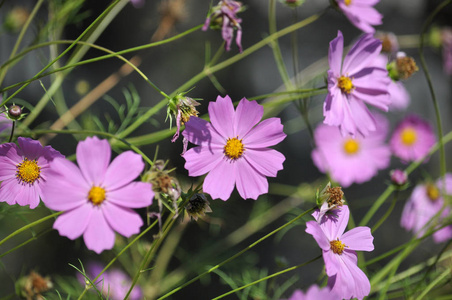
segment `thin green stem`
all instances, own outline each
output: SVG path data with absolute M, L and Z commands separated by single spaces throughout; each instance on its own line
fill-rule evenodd
M 48 69 L 57 61 L 63 57 L 66 54 L 75 46 L 76 46 L 76 42 L 80 41 L 94 26 L 106 16 L 109 12 L 120 0 L 115 0 L 112 4 L 97 17 L 95 21 L 92 22 L 72 44 L 68 47 L 59 55 L 49 63 L 31 79 L 36 79 Z M 0 104 L 2 106 L 4 105 L 24 89 L 31 83 L 27 82 L 11 95 Z
M 272 274 L 255 281 L 235 289 L 221 295 L 212 299 L 213 300 L 217 300 L 225 297 L 226 296 L 256 284 L 263 281 L 270 279 L 288 272 L 295 270 L 299 268 L 307 265 L 321 258 L 322 256 L 321 254 L 313 259 L 299 265 L 288 268 L 278 272 Z
M 168 293 L 157 299 L 159 300 L 164 299 L 177 292 L 194 282 L 215 270 L 219 268 L 225 264 L 233 260 L 257 245 L 264 240 L 280 231 L 298 220 L 307 214 L 315 210 L 316 206 L 302 213 L 293 219 L 259 239 L 237 253 L 213 267 L 209 269 L 201 274 L 193 278 L 187 282 L 174 289 Z
M 450 275 L 451 272 L 449 268 L 445 268 L 447 269 L 444 271 L 433 281 L 425 288 L 424 287 L 423 291 L 420 296 L 416 298 L 416 300 L 420 300 L 424 298 L 427 294 L 429 292 L 440 282 L 445 278 Z
M 15 119 L 12 123 L 10 136 L 9 139 L 8 143 L 10 143 L 12 141 L 14 134 L 16 122 Z
M 440 113 L 439 108 L 434 89 L 427 67 L 424 56 L 424 40 L 425 34 L 428 28 L 438 13 L 446 6 L 451 3 L 451 0 L 446 0 L 436 7 L 436 8 L 428 17 L 424 23 L 420 34 L 420 38 L 419 53 L 420 59 L 423 69 L 424 74 L 426 78 L 432 99 L 435 111 L 437 127 L 439 137 L 443 136 L 442 126 Z M 446 172 L 446 160 L 444 144 L 440 138 L 440 174 L 443 179 Z
M 15 55 L 22 41 L 24 36 L 36 14 L 40 8 L 44 1 L 45 0 L 39 0 L 35 5 L 33 9 L 23 27 L 20 32 L 12 51 L 10 55 L 10 60 Z M 1 86 L 8 70 L 7 68 L 1 72 L 0 75 L 0 86 Z
M 10 239 L 26 230 L 27 230 L 48 220 L 56 217 L 63 213 L 63 211 L 60 211 L 47 216 L 40 219 L 24 226 L 17 230 L 12 233 L 0 241 L 0 246 Z
M 389 216 L 392 212 L 396 204 L 399 192 L 397 191 L 396 191 L 393 198 L 391 205 L 386 212 L 377 222 L 372 228 L 372 231 L 370 232 L 374 233 L 383 223 Z
M 5 256 L 10 253 L 11 253 L 20 248 L 28 244 L 33 241 L 38 239 L 40 237 L 53 230 L 52 228 L 48 228 L 48 229 L 42 232 L 37 235 L 32 237 L 24 242 L 5 252 L 0 254 L 0 258 L 4 257 Z

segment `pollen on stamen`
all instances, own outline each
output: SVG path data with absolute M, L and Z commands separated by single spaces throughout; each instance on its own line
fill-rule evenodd
M 346 246 L 344 243 L 343 243 L 338 239 L 336 240 L 330 241 L 331 250 L 336 254 L 337 254 L 341 255 L 343 252 Z
M 97 186 L 93 186 L 90 190 L 88 194 L 88 199 L 93 205 L 97 206 L 101 204 L 106 198 L 106 192 L 104 188 Z
M 41 167 L 39 167 L 36 160 L 28 160 L 28 158 L 24 158 L 24 159 L 20 164 L 16 165 L 17 170 L 16 172 L 16 176 L 19 180 L 19 181 L 27 183 L 31 185 L 40 178 L 40 173 Z
M 237 159 L 242 156 L 245 149 L 241 139 L 240 141 L 237 136 L 237 138 L 236 138 L 228 138 L 228 139 L 225 146 L 224 147 L 224 153 L 228 158 L 233 159 Z
M 350 94 L 353 90 L 355 88 L 350 77 L 346 76 L 342 76 L 338 78 L 337 86 L 340 88 L 343 93 L 345 93 Z

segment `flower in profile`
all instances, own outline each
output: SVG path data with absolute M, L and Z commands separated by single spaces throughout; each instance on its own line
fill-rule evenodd
M 409 115 L 397 125 L 390 140 L 390 147 L 393 154 L 401 159 L 405 162 L 413 161 L 421 158 L 428 154 L 429 150 L 436 143 L 436 138 L 432 128 L 428 121 L 424 120 L 416 115 Z
M 53 159 L 64 156 L 50 146 L 43 147 L 39 142 L 28 138 L 18 137 L 18 146 L 14 143 L 7 143 L 0 146 L 0 181 L 2 181 L 0 188 L 0 202 L 6 202 L 11 205 L 18 204 L 21 206 L 29 205 L 31 209 L 37 208 L 41 197 L 44 200 L 42 189 L 44 183 L 48 180 L 51 169 L 50 163 Z
M 418 236 L 422 236 L 431 225 L 438 227 L 440 226 L 442 220 L 450 215 L 451 210 L 448 204 L 443 210 L 444 203 L 444 199 L 442 193 L 443 187 L 446 194 L 448 195 L 452 195 L 452 174 L 446 174 L 444 179 L 440 178 L 435 182 L 429 182 L 422 184 L 416 186 L 404 207 L 401 219 L 401 226 L 407 230 L 412 231 Z M 452 226 L 449 225 L 437 231 L 433 234 L 433 238 L 436 243 L 439 243 L 448 240 L 452 238 Z M 439 213 L 443 209 L 439 217 L 434 219 L 435 215 Z
M 213 29 L 222 29 L 222 37 L 226 44 L 225 45 L 226 51 L 230 51 L 233 37 L 234 29 L 238 30 L 237 31 L 236 36 L 236 43 L 238 47 L 240 52 L 242 52 L 241 40 L 242 34 L 242 30 L 240 25 L 241 21 L 236 15 L 242 9 L 242 4 L 239 2 L 231 0 L 221 0 L 216 6 L 212 8 L 209 16 L 208 16 L 202 29 L 205 32 L 209 27 Z
M 312 235 L 322 250 L 326 273 L 329 278 L 328 285 L 331 289 L 331 292 L 336 295 L 341 299 L 347 299 L 354 298 L 362 299 L 370 293 L 370 282 L 362 270 L 357 265 L 357 255 L 355 251 L 374 251 L 373 238 L 369 227 L 357 227 L 345 233 L 344 232 L 349 220 L 349 209 L 347 205 L 343 205 L 342 207 L 333 211 L 335 213 L 326 214 L 318 221 L 308 221 L 306 224 L 306 232 Z
M 335 0 L 340 9 L 350 21 L 356 27 L 366 33 L 374 33 L 375 29 L 371 26 L 379 25 L 382 24 L 382 16 L 373 6 L 377 4 L 381 0 Z
M 333 180 L 338 182 L 343 187 L 347 187 L 354 183 L 362 183 L 368 181 L 377 174 L 379 170 L 384 169 L 389 166 L 391 153 L 389 147 L 385 144 L 385 140 L 388 130 L 388 121 L 381 115 L 374 115 L 375 118 L 378 125 L 375 132 L 367 137 L 357 136 L 353 137 L 349 135 L 343 136 L 338 128 L 333 126 L 329 126 L 322 124 L 317 127 L 314 132 L 314 139 L 316 146 L 311 155 L 314 163 L 321 172 L 326 173 L 328 172 Z
M 127 274 L 122 271 L 118 269 L 111 269 L 103 273 L 96 282 L 93 282 L 98 290 L 102 293 L 102 295 L 107 297 L 107 299 L 118 300 L 124 300 L 127 293 L 132 283 L 130 278 Z M 91 282 L 85 278 L 82 274 L 78 273 L 77 276 L 79 280 L 82 284 L 90 286 L 93 279 L 97 277 L 103 269 L 102 265 L 98 263 L 90 263 L 87 267 L 85 275 L 90 278 Z M 133 300 L 137 300 L 142 299 L 143 295 L 140 287 L 136 285 L 132 290 L 128 298 L 127 299 Z
M 359 39 L 345 57 L 342 63 L 343 47 L 343 38 L 342 33 L 338 30 L 338 36 L 330 43 L 328 56 L 330 68 L 328 72 L 328 94 L 325 100 L 323 111 L 325 124 L 333 126 L 338 126 L 344 136 L 348 134 L 354 136 L 359 133 L 366 137 L 370 132 L 376 130 L 376 123 L 372 115 L 366 106 L 366 103 L 376 107 L 386 112 L 390 103 L 390 99 L 388 91 L 388 85 L 390 82 L 386 68 L 386 63 L 377 58 L 381 50 L 381 41 L 377 39 L 373 38 L 371 34 L 366 34 Z
M 199 113 L 196 108 L 200 103 L 189 97 L 184 96 L 188 92 L 182 92 L 184 93 L 179 93 L 174 97 L 170 99 L 168 103 L 167 114 L 167 119 L 170 118 L 170 127 L 172 124 L 172 117 L 175 116 L 177 129 L 171 141 L 174 142 L 178 139 L 180 131 L 181 126 L 183 126 L 189 120 L 191 116 L 197 117 Z
M 316 285 L 312 285 L 304 294 L 301 290 L 295 290 L 294 292 L 288 300 L 312 300 L 327 299 L 331 300 L 338 299 L 340 298 L 331 293 L 330 288 L 326 287 L 324 288 L 320 288 Z
M 276 177 L 277 171 L 281 170 L 285 157 L 278 151 L 267 148 L 281 142 L 286 136 L 283 131 L 283 127 L 279 118 L 269 118 L 259 123 L 263 115 L 263 107 L 255 101 L 248 101 L 245 97 L 241 100 L 235 112 L 231 99 L 227 95 L 225 98 L 218 96 L 216 102 L 210 102 L 208 109 L 211 123 L 199 118 L 193 117 L 187 123 L 183 135 L 192 143 L 199 146 L 188 150 L 183 156 L 186 160 L 185 167 L 189 172 L 189 176 L 198 176 L 208 173 L 204 180 L 203 191 L 210 194 L 213 199 L 219 198 L 227 201 L 236 185 L 241 198 L 257 199 L 260 194 L 268 193 L 268 183 L 266 177 Z
M 87 248 L 99 254 L 104 250 L 113 248 L 115 239 L 115 232 L 127 237 L 137 233 L 143 223 L 141 217 L 131 209 L 150 206 L 154 195 L 151 184 L 142 182 L 131 182 L 144 170 L 144 164 L 141 156 L 131 151 L 126 151 L 119 155 L 110 163 L 111 148 L 107 140 L 101 140 L 96 137 L 89 137 L 84 141 L 79 142 L 76 151 L 78 167 L 69 160 L 58 158 L 54 159 L 51 165 L 52 169 L 43 188 L 43 201 L 49 209 L 65 212 L 56 219 L 53 228 L 58 230 L 60 235 L 73 239 L 83 235 Z

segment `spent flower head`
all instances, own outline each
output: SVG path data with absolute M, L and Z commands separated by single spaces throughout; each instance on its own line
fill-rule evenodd
M 46 292 L 53 288 L 53 284 L 49 276 L 44 277 L 35 271 L 31 271 L 29 275 L 22 277 L 18 280 L 17 285 L 21 297 L 30 300 L 40 300 L 46 299 L 42 295 L 42 293 Z
M 211 195 L 213 199 L 219 198 L 227 201 L 236 185 L 241 197 L 245 199 L 249 198 L 256 199 L 260 195 L 268 192 L 268 182 L 266 177 L 276 177 L 277 172 L 282 169 L 285 158 L 281 153 L 268 147 L 275 145 L 286 137 L 283 131 L 283 127 L 279 118 L 269 118 L 259 123 L 263 115 L 263 107 L 255 101 L 249 101 L 245 98 L 241 99 L 235 111 L 232 101 L 229 96 L 223 97 L 218 96 L 216 102 L 210 102 L 208 107 L 211 123 L 202 119 L 194 117 L 187 123 L 183 135 L 192 143 L 198 146 L 188 150 L 183 156 L 186 161 L 185 166 L 191 176 L 198 176 L 208 173 L 204 180 L 203 191 Z
M 395 81 L 403 80 L 407 79 L 417 72 L 418 68 L 415 61 L 412 57 L 407 56 L 404 52 L 398 52 L 396 57 L 394 61 L 390 62 L 387 67 L 390 77 Z
M 195 100 L 199 100 L 201 99 L 196 99 L 184 96 L 189 92 L 182 92 L 184 93 L 179 93 L 174 97 L 169 100 L 167 110 L 167 119 L 170 118 L 170 128 L 172 125 L 172 120 L 173 116 L 175 117 L 177 129 L 176 132 L 171 141 L 175 142 L 179 136 L 181 126 L 183 126 L 192 116 L 197 117 L 199 113 L 195 107 L 201 104 Z
M 230 51 L 233 37 L 234 30 L 237 30 L 236 37 L 236 43 L 238 47 L 240 52 L 242 52 L 241 38 L 242 36 L 242 29 L 240 25 L 241 21 L 236 14 L 242 10 L 242 3 L 237 1 L 231 0 L 220 0 L 216 6 L 212 7 L 209 15 L 206 20 L 202 30 L 206 31 L 209 27 L 213 29 L 221 29 L 222 33 L 222 37 L 226 44 L 225 45 L 226 51 Z
M 206 212 L 207 213 L 213 212 L 212 211 L 209 202 L 206 197 L 203 193 L 195 193 L 189 200 L 186 206 L 185 207 L 186 213 L 187 211 L 188 216 L 197 221 L 199 217 L 204 216 Z

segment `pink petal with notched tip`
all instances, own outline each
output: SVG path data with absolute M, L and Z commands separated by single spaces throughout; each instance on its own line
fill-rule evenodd
M 369 227 L 355 227 L 342 235 L 341 240 L 347 247 L 347 249 L 358 251 L 374 251 L 373 239 L 374 239 L 372 235 Z
M 305 232 L 312 235 L 318 244 L 320 248 L 324 250 L 324 251 L 328 251 L 331 247 L 330 242 L 329 240 L 320 226 L 317 221 L 309 221 L 307 222 L 306 223 L 306 228 Z
M 91 216 L 94 209 L 92 204 L 87 203 L 74 209 L 68 211 L 59 216 L 56 220 L 53 226 L 54 229 L 58 230 L 59 234 L 73 240 L 81 236 L 85 231 L 88 225 L 91 221 Z
M 103 203 L 101 208 L 105 218 L 113 230 L 126 237 L 129 237 L 140 232 L 140 228 L 143 224 L 141 217 L 135 212 L 130 209 L 126 208 L 122 208 L 107 201 Z
M 244 199 L 250 198 L 256 200 L 259 196 L 259 195 L 267 193 L 268 189 L 268 182 L 265 176 L 257 172 L 246 160 L 242 159 L 238 159 L 236 163 L 236 183 L 237 189 L 241 197 Z
M 285 159 L 284 155 L 277 151 L 272 149 L 266 148 L 261 149 L 246 149 L 243 158 L 255 169 L 262 175 L 272 177 L 276 177 L 278 171 L 283 169 L 283 163 Z
M 223 137 L 228 138 L 234 138 L 234 118 L 235 114 L 233 105 L 231 100 L 229 96 L 222 97 L 218 95 L 216 102 L 210 102 L 208 108 L 211 123 L 217 132 Z
M 330 42 L 329 47 L 329 53 L 328 55 L 329 65 L 333 74 L 340 77 L 341 73 L 341 69 L 343 52 L 343 37 L 342 32 L 338 31 L 337 37 Z
M 76 152 L 77 160 L 81 172 L 86 180 L 90 185 L 99 186 L 103 183 L 105 174 L 108 166 L 110 162 L 111 152 L 111 148 L 107 140 L 101 140 L 94 136 L 95 137 L 89 137 L 84 140 L 79 142 L 77 146 Z
M 101 208 L 97 207 L 93 207 L 90 220 L 83 235 L 85 243 L 88 249 L 92 250 L 99 254 L 104 250 L 108 250 L 113 248 L 115 239 L 115 234 L 113 230 L 108 223 L 103 215 Z
M 246 148 L 262 148 L 272 146 L 277 144 L 285 139 L 286 135 L 283 131 L 283 126 L 279 118 L 270 118 L 261 122 L 249 132 L 243 139 L 243 143 Z
M 154 197 L 154 193 L 152 190 L 152 185 L 148 183 L 142 182 L 131 182 L 131 183 L 119 189 L 113 190 L 114 191 L 107 190 L 107 201 L 119 206 L 130 208 L 140 208 L 150 206 Z
M 262 105 L 260 105 L 255 101 L 249 101 L 244 97 L 239 103 L 237 107 L 234 119 L 234 135 L 239 137 L 239 139 L 243 138 L 261 119 L 264 113 L 264 109 Z
M 234 188 L 236 177 L 236 169 L 235 162 L 228 160 L 224 158 L 213 168 L 205 178 L 203 186 L 203 191 L 211 195 L 213 199 L 219 198 L 224 201 L 228 200 Z
M 141 156 L 131 151 L 126 151 L 117 156 L 111 163 L 108 167 L 105 174 L 105 178 L 103 184 L 104 187 L 108 187 L 109 190 L 113 190 L 121 187 L 129 183 L 138 177 L 143 170 L 145 165 Z
M 189 176 L 199 176 L 204 174 L 210 171 L 216 167 L 219 163 L 225 159 L 225 155 L 223 153 L 223 148 L 217 147 L 210 149 L 206 147 L 196 147 L 188 150 L 183 156 L 186 160 L 185 167 L 189 172 Z

